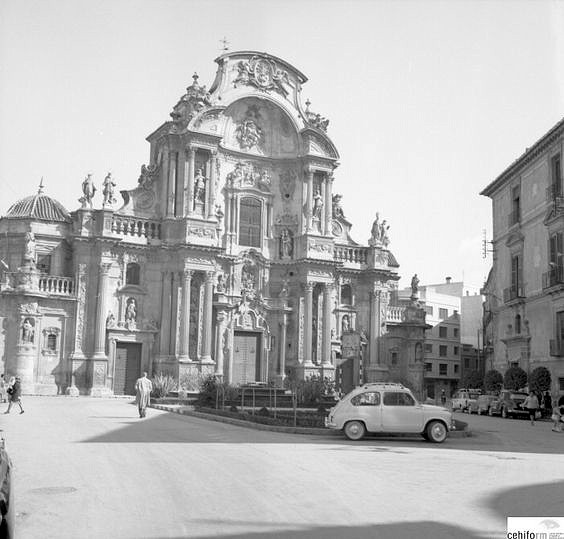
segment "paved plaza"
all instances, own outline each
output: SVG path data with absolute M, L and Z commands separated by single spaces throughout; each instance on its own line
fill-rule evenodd
M 385 538 L 487 538 L 504 536 L 506 515 L 556 516 L 564 514 L 564 434 L 550 432 L 551 423 L 541 422 L 532 427 L 525 421 L 461 415 L 456 416 L 470 422 L 474 437 L 450 439 L 442 445 L 432 445 L 418 438 L 392 438 L 374 437 L 355 443 L 336 436 L 292 435 L 256 430 L 150 409 L 146 419 L 140 420 L 131 399 L 108 399 L 53 397 L 27 397 L 24 401 L 26 414 L 1 415 L 1 424 L 15 468 L 18 538 L 208 538 Z

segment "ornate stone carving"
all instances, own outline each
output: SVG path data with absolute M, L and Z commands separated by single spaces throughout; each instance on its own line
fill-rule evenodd
M 143 164 L 141 167 L 141 172 L 138 181 L 139 186 L 145 190 L 150 190 L 153 186 L 155 181 L 158 176 L 158 172 L 159 168 L 158 164 L 148 165 Z
M 294 193 L 298 175 L 296 169 L 289 169 L 280 173 L 279 178 L 279 186 L 283 201 L 288 202 L 292 199 Z
M 92 179 L 92 175 L 88 173 L 86 177 L 82 183 L 82 191 L 83 195 L 79 200 L 82 205 L 82 209 L 89 208 L 93 208 L 92 200 L 97 190 Z
M 94 381 L 95 385 L 100 386 L 104 384 L 105 372 L 105 367 L 104 363 L 96 363 L 94 367 Z
M 306 122 L 309 126 L 320 130 L 326 132 L 328 127 L 329 121 L 327 118 L 323 117 L 319 114 L 309 110 L 311 103 L 308 99 L 306 102 L 306 111 L 305 109 Z
M 282 260 L 287 260 L 292 259 L 293 255 L 293 236 L 291 230 L 287 228 L 283 228 L 280 237 L 280 246 L 279 255 Z
M 243 119 L 239 121 L 236 130 L 236 136 L 240 146 L 243 150 L 248 150 L 254 147 L 261 147 L 263 140 L 263 130 L 261 126 L 262 118 L 258 105 L 249 106 Z
M 21 342 L 24 344 L 34 344 L 35 340 L 35 319 L 31 317 L 26 317 L 23 321 L 21 328 Z
M 176 130 L 186 127 L 195 114 L 201 111 L 205 108 L 211 105 L 210 95 L 205 86 L 198 85 L 198 75 L 194 72 L 193 79 L 193 84 L 186 89 L 186 94 L 180 98 L 179 102 L 175 106 L 170 114 L 173 120 Z
M 20 305 L 19 312 L 22 314 L 31 314 L 35 315 L 40 314 L 40 311 L 37 302 L 32 302 L 28 303 L 24 303 Z
M 236 163 L 233 171 L 227 175 L 227 180 L 228 186 L 238 188 L 252 187 L 257 188 L 263 191 L 269 191 L 271 186 L 271 174 L 267 168 L 260 168 L 250 161 L 244 162 L 240 161 Z
M 290 84 L 287 72 L 279 69 L 273 60 L 254 55 L 249 61 L 241 61 L 237 64 L 238 74 L 233 83 L 236 88 L 240 84 L 252 85 L 263 91 L 276 90 L 284 96 L 288 94 L 282 83 Z
M 336 194 L 332 195 L 332 215 L 333 219 L 340 218 L 344 218 L 344 213 L 341 205 L 342 195 L 340 194 Z
M 192 226 L 188 228 L 188 236 L 194 236 L 202 238 L 206 237 L 211 239 L 215 238 L 215 231 L 213 228 L 197 227 Z

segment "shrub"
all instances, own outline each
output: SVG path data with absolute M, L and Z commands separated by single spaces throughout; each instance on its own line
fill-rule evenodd
M 200 392 L 196 403 L 200 406 L 211 406 L 215 407 L 217 401 L 220 405 L 226 402 L 230 402 L 236 400 L 238 396 L 238 388 L 222 381 L 212 374 L 202 378 L 199 388 Z
M 529 386 L 530 390 L 539 392 L 543 392 L 549 390 L 551 386 L 551 375 L 549 370 L 545 367 L 540 366 L 534 369 L 531 373 L 529 377 Z
M 180 376 L 179 383 L 179 387 L 187 391 L 194 392 L 198 391 L 205 377 L 201 372 L 195 371 L 190 372 L 185 372 Z
M 153 389 L 152 394 L 157 398 L 166 397 L 170 392 L 175 390 L 177 386 L 175 378 L 167 374 L 160 373 L 152 378 Z
M 287 378 L 285 382 L 287 388 L 296 393 L 298 406 L 315 406 L 319 404 L 324 397 L 335 395 L 335 382 L 326 377 L 322 378 L 321 376 L 313 375 L 304 380 L 297 380 L 293 378 Z
M 494 393 L 498 393 L 501 389 L 503 385 L 503 375 L 498 371 L 494 369 L 487 371 L 484 378 L 484 387 L 487 392 Z
M 505 388 L 511 390 L 516 391 L 523 388 L 527 385 L 527 375 L 525 371 L 519 367 L 510 367 L 505 373 L 503 379 Z

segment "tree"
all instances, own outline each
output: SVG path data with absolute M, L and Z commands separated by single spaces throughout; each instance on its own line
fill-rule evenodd
M 486 372 L 484 379 L 484 386 L 486 391 L 492 393 L 498 393 L 503 386 L 503 376 L 498 370 L 493 369 Z
M 549 370 L 545 367 L 540 366 L 534 369 L 531 373 L 529 377 L 529 386 L 530 390 L 543 392 L 549 390 L 551 386 L 551 375 Z
M 464 373 L 461 383 L 463 387 L 471 389 L 477 389 L 483 387 L 483 376 L 479 371 L 473 370 Z
M 527 385 L 527 375 L 525 371 L 519 367 L 510 367 L 505 373 L 503 379 L 505 388 L 507 389 L 516 391 L 523 388 Z

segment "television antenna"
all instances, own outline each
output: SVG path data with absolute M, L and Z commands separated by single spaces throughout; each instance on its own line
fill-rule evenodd
M 493 241 L 487 239 L 486 229 L 483 229 L 482 248 L 482 258 L 486 258 L 488 254 L 489 253 L 493 253 L 494 250 L 493 245 Z

